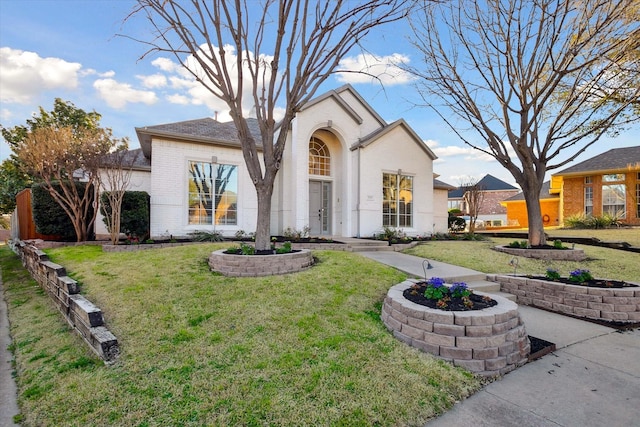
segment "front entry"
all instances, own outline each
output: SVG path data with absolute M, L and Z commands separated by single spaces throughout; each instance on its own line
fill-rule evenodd
M 331 182 L 319 181 L 309 181 L 309 225 L 311 235 L 331 235 Z

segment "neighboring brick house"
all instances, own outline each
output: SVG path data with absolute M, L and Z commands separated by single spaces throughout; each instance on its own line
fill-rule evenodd
M 478 219 L 483 220 L 487 224 L 490 220 L 492 225 L 506 225 L 507 217 L 507 212 L 505 207 L 501 205 L 501 202 L 519 193 L 520 190 L 516 187 L 501 180 L 487 173 L 477 184 L 483 193 L 483 200 L 479 212 Z M 469 215 L 469 211 L 467 203 L 464 198 L 467 191 L 466 186 L 461 186 L 457 188 L 449 191 L 448 206 L 449 209 L 460 209 L 464 215 Z
M 559 195 L 559 203 L 560 223 L 567 217 L 578 214 L 598 216 L 605 214 L 617 216 L 622 222 L 632 225 L 640 225 L 640 146 L 613 149 L 556 173 L 551 176 L 550 193 Z
M 560 204 L 560 198 L 559 194 L 550 194 L 550 181 L 546 181 L 543 185 L 539 197 L 543 222 L 543 226 L 558 226 L 560 222 L 559 208 Z M 525 228 L 528 227 L 528 222 L 527 209 L 523 193 L 520 193 L 512 197 L 501 202 L 501 205 L 505 207 L 507 214 L 507 224 L 511 226 L 516 226 Z

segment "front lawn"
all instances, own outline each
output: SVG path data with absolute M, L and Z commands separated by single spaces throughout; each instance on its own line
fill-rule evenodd
M 114 366 L 104 366 L 68 328 L 46 295 L 36 286 L 7 247 L 0 247 L 0 259 L 9 311 L 23 421 L 24 426 L 109 425 L 144 426 L 233 425 L 420 425 L 478 389 L 482 382 L 466 372 L 402 344 L 386 330 L 379 319 L 380 303 L 388 288 L 404 279 L 403 274 L 353 253 L 317 251 L 318 265 L 298 274 L 261 278 L 228 278 L 211 273 L 205 261 L 209 253 L 222 245 L 206 244 L 137 252 L 104 253 L 96 246 L 70 247 L 48 251 L 54 261 L 65 266 L 72 276 L 81 282 L 83 294 L 103 310 L 108 328 L 119 338 L 122 354 Z
M 640 255 L 636 253 L 587 245 L 576 245 L 576 248 L 583 249 L 588 258 L 583 261 L 551 261 L 517 257 L 518 264 L 516 273 L 523 274 L 544 275 L 548 267 L 557 270 L 561 275 L 566 276 L 574 269 L 585 269 L 590 270 L 594 277 L 609 279 L 640 282 Z M 414 255 L 465 267 L 485 273 L 513 273 L 514 269 L 510 262 L 514 259 L 513 255 L 495 251 L 490 248 L 497 245 L 507 245 L 517 239 L 493 238 L 485 241 L 440 241 L 426 242 L 404 252 Z M 571 243 L 564 246 L 571 247 Z

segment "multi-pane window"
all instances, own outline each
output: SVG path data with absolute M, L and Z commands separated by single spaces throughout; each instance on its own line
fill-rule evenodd
M 188 167 L 188 210 L 189 224 L 202 225 L 237 225 L 238 178 L 238 168 L 234 165 L 219 164 L 190 161 Z
M 607 175 L 603 175 L 602 196 L 603 213 L 621 218 L 626 218 L 626 185 L 624 184 L 625 174 L 609 174 Z
M 592 186 L 588 186 L 584 188 L 584 198 L 585 214 L 588 215 L 593 215 L 593 188 Z
M 390 174 L 384 173 L 382 186 L 383 196 L 383 226 L 396 227 L 412 227 L 413 189 L 413 177 L 399 174 Z
M 591 176 L 586 176 L 584 179 L 584 183 L 587 184 L 592 184 L 593 182 L 593 177 Z
M 331 174 L 331 160 L 329 150 L 325 143 L 316 137 L 312 137 L 309 143 L 309 175 L 330 176 Z

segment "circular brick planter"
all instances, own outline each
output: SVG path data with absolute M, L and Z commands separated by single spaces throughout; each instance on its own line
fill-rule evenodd
M 298 251 L 284 254 L 264 255 L 247 255 L 225 254 L 225 250 L 221 250 L 215 251 L 210 254 L 208 262 L 211 270 L 215 271 L 227 276 L 244 277 L 266 276 L 292 273 L 301 271 L 313 265 L 313 256 L 310 250 L 303 249 Z
M 490 295 L 498 304 L 492 307 L 481 310 L 465 311 L 443 311 L 416 304 L 404 298 L 403 291 L 417 281 L 407 280 L 391 288 L 386 296 L 382 309 L 382 320 L 386 327 L 400 340 L 414 347 L 465 368 L 472 372 L 485 376 L 503 375 L 526 363 L 530 350 L 530 344 L 526 332 L 515 303 L 502 297 Z M 486 295 L 481 292 L 474 292 L 480 295 Z
M 556 260 L 579 261 L 586 259 L 586 255 L 582 249 L 550 249 L 512 248 L 505 246 L 495 246 L 493 249 L 497 251 L 507 253 L 513 255 L 531 258 L 549 260 Z

